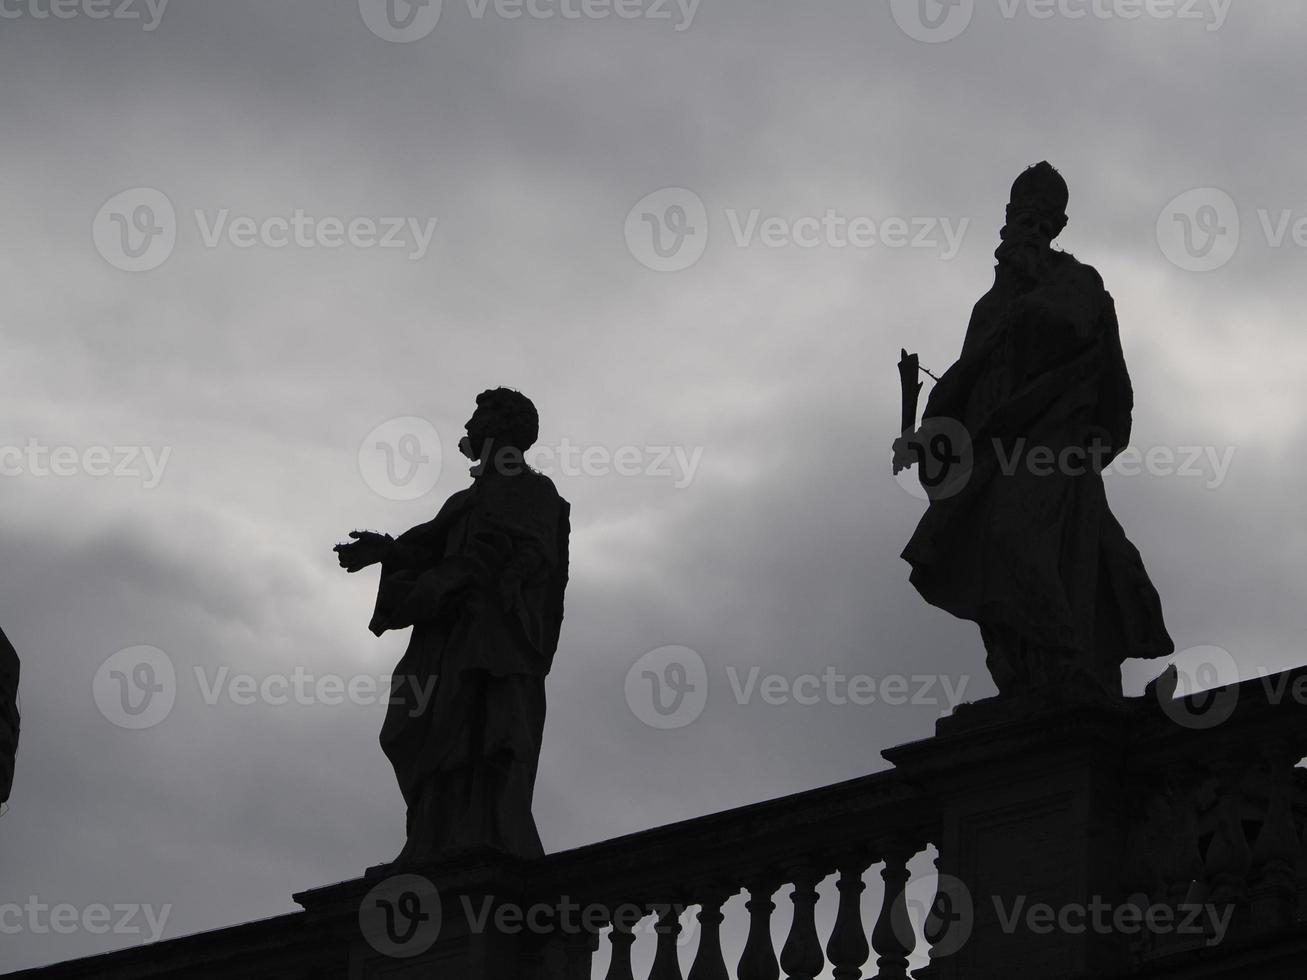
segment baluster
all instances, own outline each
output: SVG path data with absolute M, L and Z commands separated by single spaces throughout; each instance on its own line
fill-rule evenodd
M 747 939 L 737 969 L 738 980 L 779 980 L 780 971 L 771 936 L 770 921 L 775 905 L 771 899 L 776 886 L 766 882 L 756 881 L 749 885 L 749 899 L 746 903 L 750 921 Z
M 861 915 L 861 895 L 865 888 L 863 874 L 871 862 L 862 857 L 854 857 L 841 864 L 838 881 L 839 903 L 836 919 L 826 950 L 827 959 L 834 967 L 833 975 L 836 980 L 859 980 L 862 976 L 861 968 L 867 961 L 870 951 Z
M 631 930 L 636 922 L 624 922 L 621 916 L 614 916 L 611 932 L 609 938 L 611 946 L 611 957 L 605 980 L 634 980 L 631 961 L 631 949 L 635 938 Z
M 688 980 L 730 980 L 722 951 L 720 937 L 720 927 L 723 920 L 722 906 L 728 896 L 723 892 L 710 892 L 704 896 L 697 917 L 700 927 L 700 937 L 697 951 L 688 975 Z
M 659 919 L 655 927 L 657 938 L 655 958 L 649 976 L 649 980 L 682 980 L 677 947 L 677 938 L 682 929 L 679 918 L 685 906 L 671 904 L 654 907 Z
M 939 873 L 941 857 L 937 855 L 933 861 L 937 881 L 935 892 L 923 924 L 923 937 L 928 945 L 928 956 L 932 967 L 942 960 L 957 953 L 969 940 L 974 923 L 974 912 L 971 895 L 962 882 L 950 875 Z
M 821 946 L 815 923 L 815 906 L 818 899 L 816 886 L 823 876 L 813 866 L 805 864 L 794 868 L 789 876 L 794 884 L 794 890 L 790 893 L 794 909 L 790 931 L 781 953 L 780 964 L 788 980 L 814 980 L 825 964 Z
M 884 882 L 884 897 L 881 911 L 873 930 L 872 944 L 877 954 L 878 980 L 907 980 L 908 956 L 915 947 L 915 933 L 907 910 L 906 887 L 909 877 L 906 863 L 914 852 L 910 847 L 895 844 L 888 849 L 881 875 Z

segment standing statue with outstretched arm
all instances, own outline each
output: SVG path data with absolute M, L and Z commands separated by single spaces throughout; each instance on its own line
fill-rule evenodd
M 341 565 L 351 572 L 380 563 L 381 576 L 371 630 L 376 634 L 412 626 L 410 643 L 394 674 L 391 698 L 380 742 L 394 769 L 407 806 L 407 842 L 396 863 L 415 864 L 485 847 L 519 857 L 539 857 L 544 851 L 530 810 L 545 718 L 545 683 L 558 643 L 568 571 L 569 506 L 547 477 L 529 468 L 522 457 L 538 437 L 538 416 L 529 398 L 502 387 L 481 393 L 459 449 L 472 460 L 473 485 L 450 497 L 433 520 L 394 538 L 373 532 L 351 532 L 352 542 L 336 546 Z
M 1120 666 L 1125 659 L 1165 657 L 1173 652 L 1157 593 L 1136 550 L 1107 506 L 1101 470 L 1128 445 L 1134 396 L 1122 352 L 1114 303 L 1097 271 L 1051 245 L 1067 223 L 1068 188 L 1055 168 L 1042 162 L 1026 170 L 1013 184 L 993 285 L 974 307 L 960 357 L 931 390 L 919 430 L 901 436 L 894 447 L 896 469 L 917 463 L 931 503 L 902 555 L 912 565 L 911 582 L 929 603 L 979 624 L 990 670 L 1002 697 L 1047 692 L 1093 698 L 1121 696 Z

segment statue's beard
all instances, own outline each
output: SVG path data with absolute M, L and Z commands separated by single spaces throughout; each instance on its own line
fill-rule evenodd
M 475 444 L 470 437 L 465 436 L 459 441 L 458 448 L 460 453 L 473 462 L 479 462 L 482 456 L 485 445 L 484 440 L 479 436 Z
M 1005 226 L 1001 234 L 1002 241 L 994 253 L 1000 266 L 1019 273 L 1029 278 L 1039 278 L 1043 273 L 1050 250 L 1048 242 L 1037 236 L 1013 231 Z

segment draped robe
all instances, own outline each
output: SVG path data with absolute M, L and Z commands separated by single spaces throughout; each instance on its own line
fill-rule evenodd
M 544 853 L 530 809 L 545 717 L 544 682 L 557 648 L 568 568 L 569 507 L 546 476 L 527 470 L 509 477 L 488 469 L 472 486 L 450 497 L 434 519 L 399 536 L 392 557 L 384 562 L 371 629 L 377 634 L 412 625 L 411 641 L 393 676 L 391 700 L 379 740 L 393 767 L 407 806 L 407 843 L 399 859 L 427 860 L 483 846 L 527 858 Z
M 1124 449 L 1130 438 L 1133 391 L 1122 352 L 1114 304 L 1096 271 L 1064 253 L 1050 252 L 1037 278 L 1028 278 L 1000 264 L 993 288 L 975 305 L 959 360 L 942 376 L 932 392 L 922 418 L 960 421 L 973 442 L 971 475 L 958 492 L 933 499 L 902 555 L 912 566 L 911 581 L 927 602 L 980 625 L 1001 694 L 1034 687 L 1045 669 L 1089 674 L 1105 690 L 1120 695 L 1119 667 L 1124 658 L 1159 658 L 1173 652 L 1158 596 L 1136 550 L 1109 509 L 1100 469 Z M 1082 458 L 1097 465 L 1043 467 L 1027 454 L 1038 446 L 1070 462 Z M 1097 447 L 1097 457 L 1077 451 Z

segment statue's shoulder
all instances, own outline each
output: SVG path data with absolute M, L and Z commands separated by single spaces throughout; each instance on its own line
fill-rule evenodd
M 520 485 L 520 492 L 525 496 L 544 501 L 550 501 L 563 502 L 552 480 L 545 474 L 533 469 L 528 469 L 522 475 Z
M 1062 252 L 1054 252 L 1057 257 L 1057 273 L 1060 278 L 1075 285 L 1083 291 L 1098 293 L 1105 293 L 1106 289 L 1103 278 L 1096 268 L 1080 261 L 1072 253 Z
M 483 520 L 513 534 L 534 539 L 543 546 L 548 554 L 555 555 L 561 530 L 564 534 L 570 525 L 570 506 L 559 494 L 549 478 L 535 471 L 527 470 L 514 476 L 489 481 L 479 494 L 478 512 Z
M 553 482 L 548 476 L 541 472 L 533 469 L 528 469 L 525 474 L 534 492 L 538 492 L 550 496 L 561 499 Z
M 486 510 L 497 513 L 528 513 L 540 515 L 557 513 L 560 508 L 568 506 L 549 477 L 535 470 L 528 469 L 510 478 L 493 480 L 487 483 L 481 496 L 482 504 Z

